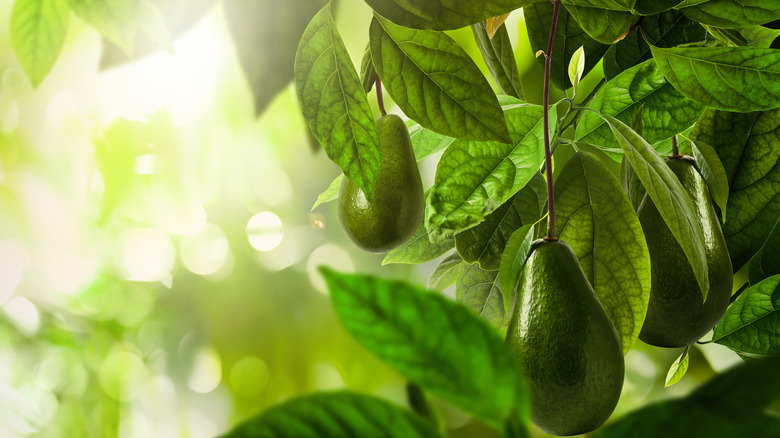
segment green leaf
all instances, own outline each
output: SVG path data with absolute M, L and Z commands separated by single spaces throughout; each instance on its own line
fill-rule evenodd
M 471 26 L 475 40 L 485 62 L 493 78 L 505 94 L 521 99 L 523 98 L 523 88 L 517 67 L 513 49 L 506 26 L 500 26 L 492 38 L 488 34 L 485 21 L 481 21 Z
M 611 44 L 627 32 L 631 26 L 638 18 L 630 12 L 572 5 L 564 5 L 568 12 L 577 22 L 582 29 L 593 39 L 604 44 Z
M 604 118 L 608 123 L 635 172 L 645 188 L 647 193 L 682 249 L 691 265 L 705 300 L 709 290 L 708 269 L 705 252 L 703 231 L 696 218 L 692 201 L 678 179 L 665 163 L 644 139 L 619 120 L 605 114 Z
M 328 157 L 340 167 L 346 176 L 360 188 L 371 202 L 379 165 L 379 141 L 372 115 L 364 90 L 330 13 L 330 3 L 316 14 L 302 36 L 295 59 L 295 83 L 301 110 L 313 133 L 322 145 Z
M 527 224 L 516 230 L 510 237 L 502 254 L 499 272 L 499 284 L 502 291 L 507 291 L 503 294 L 504 304 L 504 312 L 505 316 L 510 316 L 510 312 L 514 302 L 515 289 L 523 267 L 531 253 L 535 230 L 535 224 Z
M 481 268 L 476 264 L 464 264 L 460 268 L 456 285 L 456 301 L 464 305 L 486 320 L 497 330 L 502 330 L 505 318 L 503 294 L 498 283 L 498 271 L 488 271 Z
M 370 25 L 371 52 L 375 69 L 392 98 L 405 114 L 425 127 L 446 135 L 464 139 L 501 141 L 507 143 L 511 141 L 501 108 L 490 86 L 480 70 L 469 56 L 452 38 L 441 32 L 415 30 L 399 26 L 383 18 L 375 16 Z
M 439 241 L 431 241 L 423 223 L 422 222 L 413 236 L 405 243 L 389 252 L 381 263 L 384 265 L 393 263 L 410 264 L 415 264 L 427 262 L 437 258 L 454 248 L 456 242 L 452 238 Z
M 685 348 L 681 355 L 675 360 L 668 370 L 667 375 L 665 381 L 664 387 L 668 387 L 673 385 L 677 383 L 684 376 L 687 371 L 689 364 L 689 347 Z
M 642 119 L 642 137 L 650 144 L 664 140 L 692 126 L 704 109 L 701 105 L 686 98 L 667 81 L 652 59 L 626 70 L 602 86 L 588 106 L 603 114 L 612 116 L 627 124 L 631 122 L 633 116 L 641 105 L 643 106 Z M 597 113 L 586 111 L 581 116 L 576 129 L 575 139 L 608 148 L 618 147 L 617 142 L 608 124 Z
M 570 82 L 573 84 L 574 93 L 576 96 L 577 87 L 583 74 L 585 65 L 585 60 L 584 47 L 580 46 L 575 52 L 572 56 L 569 62 L 568 73 Z
M 562 3 L 566 5 L 571 5 L 587 7 L 595 7 L 621 11 L 630 11 L 633 7 L 636 0 L 566 0 Z
M 17 0 L 12 8 L 10 22 L 10 34 L 13 48 L 21 66 L 34 88 L 38 87 L 44 78 L 48 75 L 60 54 L 68 28 L 70 14 L 67 0 Z
M 780 399 L 780 375 L 777 371 L 780 367 L 780 358 L 775 357 L 756 360 L 742 364 L 714 377 L 685 398 L 665 400 L 633 412 L 599 430 L 594 438 L 640 438 L 749 437 L 776 438 L 780 429 L 780 419 L 764 410 L 773 402 Z
M 126 0 L 122 1 L 102 0 L 69 0 L 70 9 L 87 23 L 96 29 L 106 38 L 121 47 L 128 55 L 132 55 L 134 50 L 133 43 L 138 32 L 142 33 L 162 47 L 170 47 L 170 35 L 161 12 L 156 4 L 150 0 Z
M 662 48 L 651 46 L 652 55 L 666 79 L 682 94 L 699 103 L 719 110 L 744 112 L 773 109 L 780 106 L 780 52 L 773 49 L 762 49 L 738 47 L 710 47 Z
M 651 283 L 650 270 L 650 257 L 638 217 L 616 178 L 606 166 L 593 154 L 580 151 L 567 161 L 555 183 L 556 235 L 570 246 L 576 255 L 587 277 L 603 304 L 608 315 L 615 325 L 622 342 L 624 354 L 628 352 L 638 336 L 647 311 Z
M 780 18 L 780 3 L 775 1 L 757 0 L 710 0 L 693 6 L 680 9 L 680 11 L 693 20 L 709 25 L 717 26 L 723 28 L 738 28 L 753 25 L 760 25 Z
M 729 193 L 723 231 L 731 258 L 734 271 L 738 271 L 759 249 L 767 238 L 780 213 L 780 167 L 774 166 L 780 157 L 780 110 L 748 113 L 739 113 L 709 110 L 703 113 L 690 137 L 695 142 L 705 142 L 715 149 L 725 169 L 728 180 Z
M 763 355 L 780 355 L 780 275 L 774 275 L 752 286 L 744 292 L 740 296 L 727 310 L 725 314 L 715 328 L 712 341 L 743 353 Z
M 583 47 L 586 57 L 583 75 L 587 75 L 596 65 L 610 46 L 603 44 L 588 36 L 573 17 L 567 12 L 566 8 L 561 8 L 559 15 L 552 52 L 550 78 L 554 85 L 563 90 L 572 86 L 568 76 L 568 61 L 579 47 Z M 546 51 L 547 47 L 552 19 L 553 6 L 549 1 L 537 2 L 523 8 L 530 43 L 533 52 Z M 544 65 L 544 57 L 540 55 L 537 59 L 540 65 Z
M 530 181 L 544 159 L 543 132 L 543 110 L 541 106 L 520 103 L 505 112 L 513 141 L 511 145 L 498 142 L 480 142 L 464 140 L 457 140 L 448 147 L 438 164 L 435 181 L 426 205 L 426 227 L 432 235 L 450 235 L 478 224 Z M 551 116 L 550 125 L 551 132 L 555 132 L 555 118 Z
M 273 407 L 243 423 L 230 432 L 221 437 L 226 438 L 273 438 L 294 436 L 298 438 L 345 437 L 387 437 L 408 438 L 415 437 L 424 438 L 441 436 L 433 425 L 407 410 L 376 397 L 345 391 L 319 393 L 293 399 L 284 403 Z
M 319 271 L 324 275 L 336 313 L 347 331 L 362 345 L 411 381 L 480 418 L 494 427 L 500 427 L 511 413 L 517 412 L 525 422 L 528 417 L 528 393 L 520 366 L 513 352 L 490 326 L 467 309 L 438 294 L 397 281 L 383 280 L 367 276 L 341 274 L 322 266 Z
M 621 168 L 620 172 L 621 178 L 621 184 L 628 197 L 633 209 L 637 211 L 646 192 L 644 187 L 638 177 L 636 173 L 631 166 L 628 159 L 623 158 L 621 162 Z
M 710 194 L 713 200 L 721 210 L 722 218 L 725 224 L 729 191 L 728 180 L 725 169 L 721 161 L 713 147 L 702 141 L 691 142 L 691 149 L 698 168 L 707 185 Z
M 738 29 L 725 29 L 712 26 L 706 26 L 709 33 L 719 40 L 731 46 L 751 46 L 761 48 L 769 48 L 774 40 L 780 35 L 780 30 L 770 29 L 760 26 L 754 26 Z
M 603 63 L 605 79 L 610 80 L 623 71 L 651 58 L 650 47 L 647 42 L 658 47 L 672 47 L 682 44 L 701 41 L 705 39 L 707 32 L 700 24 L 685 17 L 682 13 L 672 10 L 657 15 L 645 16 L 640 28 L 632 32 L 622 40 L 612 45 L 604 56 Z
M 634 7 L 634 11 L 639 14 L 645 16 L 658 14 L 668 10 L 682 3 L 682 0 L 636 0 Z
M 224 0 L 223 4 L 226 23 L 242 69 L 253 94 L 256 115 L 262 114 L 274 97 L 294 79 L 294 70 L 296 50 L 309 21 L 326 4 L 328 0 Z M 338 35 L 333 24 L 327 23 L 334 31 L 334 35 Z M 338 37 L 339 42 L 334 42 L 333 46 L 343 46 Z M 325 22 L 327 18 L 321 16 L 320 21 Z M 324 40 L 327 34 L 319 37 Z M 335 48 L 327 51 L 332 54 Z
M 533 224 L 542 216 L 546 200 L 546 183 L 544 177 L 537 172 L 526 186 L 497 209 L 487 216 L 483 222 L 476 226 L 460 233 L 455 236 L 455 241 L 458 252 L 467 263 L 478 263 L 483 270 L 498 270 L 504 248 L 508 240 L 515 230 L 526 224 Z
M 395 23 L 409 28 L 439 30 L 449 30 L 461 28 L 495 16 L 502 15 L 525 6 L 537 0 L 482 0 L 478 2 L 471 0 L 366 0 L 367 4 L 380 15 Z
M 759 250 L 750 260 L 748 264 L 748 276 L 750 284 L 754 285 L 766 278 L 780 273 L 780 220 L 777 221 L 768 237 Z
M 341 185 L 345 174 L 341 174 L 335 178 L 324 192 L 321 193 L 312 207 L 310 211 L 312 211 L 322 204 L 333 201 L 338 199 L 339 194 Z
M 376 80 L 376 73 L 371 55 L 370 42 L 366 46 L 361 63 L 360 76 L 363 87 L 366 93 L 368 93 L 372 90 Z
M 452 285 L 456 282 L 460 268 L 464 263 L 462 257 L 456 252 L 454 252 L 443 259 L 434 270 L 429 280 L 428 288 L 435 290 L 443 290 Z

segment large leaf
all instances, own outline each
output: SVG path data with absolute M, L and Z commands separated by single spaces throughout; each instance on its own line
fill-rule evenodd
M 595 434 L 595 438 L 653 438 L 660 437 L 671 438 L 746 437 L 777 438 L 780 434 L 780 419 L 764 411 L 771 403 L 780 399 L 780 358 L 773 357 L 747 362 L 714 377 L 685 398 L 667 400 L 640 409 L 601 429 Z
M 490 36 L 485 22 L 482 21 L 471 26 L 475 40 L 485 62 L 495 81 L 501 88 L 505 94 L 522 99 L 523 97 L 523 88 L 517 67 L 513 49 L 506 26 L 499 26 L 494 36 Z
M 763 0 L 710 0 L 696 5 L 680 9 L 680 11 L 693 20 L 709 25 L 717 26 L 723 28 L 739 28 L 754 25 L 760 25 L 780 18 L 780 2 Z
M 634 16 L 631 12 L 571 5 L 566 4 L 565 7 L 568 12 L 577 22 L 582 29 L 593 39 L 604 44 L 611 44 L 627 32 L 633 23 L 637 21 L 638 17 Z
M 780 355 L 780 275 L 774 275 L 752 286 L 740 295 L 728 309 L 721 320 L 714 329 L 713 342 L 719 343 L 742 353 L 765 355 Z
M 416 231 L 409 241 L 390 251 L 382 261 L 383 265 L 392 263 L 411 264 L 415 264 L 422 263 L 436 259 L 450 250 L 455 246 L 455 241 L 451 238 L 438 241 L 431 241 L 423 223 L 422 222 Z
M 720 40 L 729 45 L 738 46 L 751 46 L 761 48 L 769 48 L 777 37 L 780 36 L 780 30 L 771 29 L 761 26 L 752 26 L 744 28 L 734 29 L 724 29 L 711 26 L 707 26 L 708 32 Z
M 715 149 L 726 171 L 729 189 L 726 217 L 723 229 L 735 273 L 759 250 L 780 215 L 780 168 L 774 164 L 780 159 L 780 110 L 762 112 L 742 113 L 708 110 L 703 113 L 691 135 L 691 140 L 707 143 Z
M 780 107 L 780 51 L 772 49 L 763 49 L 740 47 L 707 47 L 663 48 L 651 46 L 651 50 L 658 66 L 668 81 L 684 95 L 706 106 L 721 110 L 742 112 L 764 110 Z
M 616 178 L 604 164 L 593 154 L 580 151 L 568 160 L 555 182 L 556 234 L 572 248 L 589 280 L 614 324 L 622 341 L 624 354 L 628 352 L 638 336 L 646 314 L 650 291 L 650 258 L 642 229 L 634 210 Z
M 750 284 L 754 285 L 766 278 L 780 273 L 780 220 L 777 221 L 768 237 L 759 250 L 750 260 L 748 266 L 748 275 Z
M 526 224 L 533 224 L 542 216 L 546 200 L 546 183 L 544 178 L 540 173 L 536 173 L 525 187 L 485 218 L 483 222 L 476 226 L 456 235 L 455 241 L 458 251 L 465 261 L 471 263 L 478 262 L 481 268 L 487 270 L 498 270 L 504 248 L 508 240 L 515 230 Z
M 692 126 L 703 111 L 703 106 L 684 97 L 665 78 L 652 59 L 624 71 L 601 87 L 588 106 L 603 114 L 610 115 L 627 124 L 631 123 L 632 117 L 639 108 L 643 106 L 642 121 L 642 137 L 651 144 L 664 140 Z M 576 139 L 603 147 L 618 147 L 617 141 L 608 124 L 596 113 L 586 110 L 581 116 L 576 129 Z
M 527 224 L 518 229 L 512 234 L 508 240 L 501 258 L 498 281 L 502 291 L 507 291 L 503 294 L 504 302 L 504 311 L 505 317 L 511 317 L 510 312 L 513 305 L 516 293 L 516 286 L 522 269 L 531 253 L 533 245 L 536 224 Z
M 69 0 L 70 9 L 87 23 L 99 31 L 101 35 L 119 46 L 130 56 L 134 51 L 133 43 L 137 34 L 142 33 L 158 45 L 164 47 L 170 47 L 170 35 L 164 19 L 158 5 L 151 0 L 126 0 L 122 1 L 104 0 Z
M 497 330 L 501 330 L 505 319 L 504 301 L 498 278 L 498 271 L 488 271 L 481 268 L 476 264 L 464 264 L 460 268 L 456 285 L 456 300 L 467 307 L 486 320 Z
M 418 29 L 447 30 L 461 28 L 495 16 L 499 16 L 538 0 L 484 0 L 476 2 L 472 0 L 365 0 L 369 6 L 384 17 L 400 25 Z
M 457 140 L 448 147 L 438 164 L 435 181 L 426 206 L 426 226 L 432 235 L 450 235 L 478 224 L 519 190 L 533 177 L 544 159 L 543 132 L 543 109 L 539 105 L 519 104 L 505 111 L 513 141 L 511 145 L 498 142 L 480 142 L 464 140 Z M 555 118 L 550 118 L 551 132 L 555 132 Z
M 287 86 L 294 77 L 295 51 L 310 19 L 326 4 L 328 0 L 224 0 L 223 4 L 227 26 L 233 41 L 242 69 L 253 94 L 256 114 L 261 114 L 276 95 Z M 334 42 L 333 46 L 343 45 L 339 42 Z M 338 34 L 333 26 L 334 35 Z
M 68 26 L 70 13 L 67 0 L 17 0 L 11 12 L 10 27 L 10 35 L 15 54 L 21 66 L 35 89 L 49 73 L 57 59 L 63 46 Z
M 295 83 L 301 110 L 313 133 L 329 157 L 339 166 L 346 176 L 362 190 L 371 201 L 379 166 L 379 141 L 372 115 L 362 84 L 332 18 L 329 3 L 317 13 L 302 36 L 295 59 Z
M 683 0 L 636 0 L 634 7 L 634 11 L 645 16 L 649 16 L 666 11 L 682 3 Z
M 528 417 L 528 394 L 520 366 L 513 352 L 490 326 L 466 308 L 451 301 L 443 296 L 402 282 L 383 280 L 367 276 L 340 274 L 323 266 L 320 270 L 326 280 L 336 313 L 347 331 L 362 345 L 413 382 L 497 427 L 501 426 L 509 416 L 518 414 L 526 422 Z
M 672 47 L 682 44 L 701 41 L 705 39 L 707 32 L 699 23 L 689 19 L 679 12 L 674 10 L 655 15 L 645 16 L 640 29 L 635 30 L 622 40 L 612 45 L 604 55 L 603 64 L 604 74 L 607 80 L 610 80 L 621 72 L 651 58 L 652 56 L 648 42 L 658 47 Z
M 566 5 L 571 5 L 587 7 L 597 7 L 607 9 L 622 11 L 628 11 L 632 9 L 636 1 L 637 0 L 566 0 L 562 2 Z
M 376 397 L 344 391 L 320 393 L 294 399 L 273 407 L 243 423 L 230 432 L 221 437 L 226 438 L 273 438 L 294 436 L 298 438 L 345 437 L 371 437 L 424 438 L 441 436 L 433 425 L 409 411 Z
M 703 232 L 696 218 L 692 201 L 678 179 L 656 152 L 644 139 L 619 120 L 605 114 L 604 118 L 610 126 L 624 153 L 646 190 L 649 197 L 656 207 L 682 249 L 691 265 L 698 284 L 706 299 L 709 289 L 708 271 Z
M 370 28 L 371 53 L 375 69 L 395 102 L 405 114 L 425 127 L 440 133 L 458 138 L 478 140 L 493 140 L 510 143 L 510 138 L 501 108 L 489 84 L 477 66 L 464 50 L 449 36 L 441 32 L 415 30 L 399 26 L 383 18 L 374 16 Z
M 585 65 L 584 74 L 588 73 L 598 62 L 610 46 L 603 44 L 588 36 L 573 17 L 567 12 L 566 8 L 562 8 L 559 14 L 552 54 L 550 76 L 551 81 L 560 89 L 567 89 L 572 86 L 568 76 L 568 63 L 572 55 L 582 46 L 585 53 Z M 551 2 L 545 1 L 528 5 L 523 9 L 531 48 L 534 52 L 547 50 L 549 36 L 552 19 L 553 7 Z M 544 65 L 544 57 L 540 56 L 536 59 L 540 64 Z

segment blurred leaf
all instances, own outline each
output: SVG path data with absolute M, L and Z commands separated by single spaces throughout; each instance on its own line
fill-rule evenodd
M 313 18 L 303 35 L 295 59 L 295 85 L 302 112 L 314 135 L 320 142 L 329 158 L 335 162 L 349 179 L 363 191 L 369 202 L 373 199 L 373 192 L 380 163 L 378 136 L 371 111 L 362 85 L 330 13 L 330 3 Z
M 431 424 L 407 410 L 376 397 L 345 391 L 322 393 L 296 398 L 271 408 L 259 415 L 243 423 L 230 432 L 221 437 L 226 438 L 267 438 L 290 437 L 307 438 L 336 437 L 351 437 L 424 438 L 441 436 Z
M 722 218 L 725 224 L 726 214 L 726 210 L 729 192 L 728 180 L 725 169 L 716 152 L 713 147 L 702 141 L 691 142 L 691 148 L 697 167 L 706 183 L 710 194 L 714 202 L 717 204 L 721 211 Z
M 726 28 L 739 28 L 754 25 L 760 25 L 780 18 L 780 2 L 761 0 L 711 0 L 680 9 L 680 11 L 693 20 L 704 24 Z
M 361 62 L 360 73 L 360 78 L 365 92 L 368 93 L 372 90 L 376 80 L 376 73 L 371 56 L 370 41 L 366 46 Z
M 161 47 L 170 47 L 171 38 L 161 12 L 157 4 L 151 0 L 126 0 L 122 1 L 102 0 L 69 0 L 71 10 L 86 22 L 100 32 L 103 36 L 119 46 L 130 56 L 134 53 L 133 41 L 139 32 Z
M 428 288 L 435 290 L 443 290 L 452 285 L 456 282 L 460 268 L 464 263 L 462 257 L 456 252 L 454 252 L 443 259 L 434 270 L 429 280 Z
M 482 73 L 465 51 L 451 38 L 443 32 L 407 29 L 375 15 L 370 27 L 371 53 L 375 69 L 392 98 L 405 114 L 427 128 L 442 134 L 464 139 L 501 141 L 507 144 L 511 141 L 500 105 Z
M 780 273 L 780 220 L 777 221 L 768 237 L 759 250 L 750 260 L 748 264 L 748 276 L 750 284 L 754 285 L 766 278 Z
M 525 6 L 530 3 L 542 0 L 483 0 L 476 2 L 472 0 L 365 0 L 368 5 L 380 15 L 397 24 L 410 28 L 418 29 L 447 30 L 457 29 L 497 16 L 507 13 Z
M 504 315 L 509 317 L 513 302 L 513 297 L 515 294 L 515 289 L 523 267 L 531 253 L 535 230 L 535 224 L 526 224 L 513 232 L 508 241 L 502 254 L 500 264 L 498 280 L 503 293 Z
M 668 387 L 673 385 L 677 383 L 684 376 L 687 371 L 689 364 L 689 350 L 690 346 L 687 346 L 681 354 L 673 363 L 668 370 L 667 375 L 665 381 L 664 387 Z
M 450 250 L 456 245 L 453 239 L 445 239 L 441 241 L 431 241 L 423 223 L 421 223 L 417 230 L 410 240 L 389 252 L 382 262 L 383 265 L 392 263 L 413 264 L 424 263 L 436 259 Z
M 506 26 L 502 26 L 495 29 L 495 34 L 491 36 L 484 22 L 479 22 L 471 26 L 475 40 L 483 58 L 494 79 L 504 93 L 508 95 L 522 99 L 523 95 L 522 85 L 515 58 L 511 42 Z
M 10 22 L 10 34 L 12 45 L 19 63 L 32 84 L 33 88 L 37 88 L 44 78 L 48 75 L 60 54 L 68 28 L 70 13 L 67 0 L 17 0 L 12 8 Z
M 628 31 L 631 26 L 638 18 L 628 11 L 621 11 L 591 7 L 577 6 L 568 4 L 564 4 L 567 11 L 577 22 L 582 29 L 592 38 L 597 41 L 604 44 L 611 44 Z
M 333 180 L 326 190 L 319 195 L 316 201 L 312 207 L 310 211 L 312 211 L 322 204 L 333 201 L 337 199 L 339 195 L 340 189 L 344 176 L 343 172 Z
M 730 306 L 714 330 L 712 341 L 743 353 L 762 355 L 780 355 L 780 275 L 774 275 L 750 287 Z
M 274 97 L 293 80 L 296 49 L 309 21 L 328 1 L 324 0 L 223 0 L 226 23 L 234 44 L 238 58 L 254 97 L 255 114 L 261 114 Z
M 528 417 L 528 393 L 520 366 L 513 352 L 490 326 L 467 309 L 440 295 L 402 282 L 383 280 L 367 276 L 342 274 L 321 266 L 337 316 L 348 332 L 362 345 L 413 382 L 496 427 L 501 427 L 510 414 L 518 413 L 525 422 Z
M 456 301 L 464 305 L 486 320 L 497 330 L 501 330 L 505 317 L 502 292 L 498 283 L 498 271 L 488 271 L 481 268 L 476 264 L 465 264 L 460 267 L 456 284 Z

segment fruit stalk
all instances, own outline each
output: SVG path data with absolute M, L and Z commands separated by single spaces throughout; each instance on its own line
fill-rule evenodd
M 383 96 L 381 84 L 381 81 L 378 75 L 376 77 L 376 91 L 379 109 L 382 116 L 386 116 L 387 114 L 385 110 L 383 100 Z
M 677 135 L 672 136 L 672 149 L 673 157 L 679 157 L 680 155 L 678 143 Z
M 544 78 L 543 101 L 544 115 L 543 119 L 545 158 L 545 168 L 547 184 L 548 210 L 548 223 L 546 240 L 555 240 L 555 219 L 554 200 L 552 166 L 552 159 L 549 129 L 549 85 L 551 62 L 552 50 L 561 2 L 560 0 L 551 0 L 553 4 L 553 15 L 547 49 L 545 56 L 545 67 Z

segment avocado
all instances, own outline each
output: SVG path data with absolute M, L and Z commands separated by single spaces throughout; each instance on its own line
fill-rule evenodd
M 694 158 L 687 156 L 676 156 L 665 160 L 689 195 L 695 208 L 694 213 L 703 231 L 710 286 L 706 302 L 698 285 L 689 262 L 683 251 L 651 200 L 645 196 L 638 210 L 638 216 L 645 235 L 651 261 L 651 291 L 646 318 L 639 336 L 643 342 L 660 347 L 685 347 L 695 342 L 712 329 L 724 314 L 729 303 L 733 284 L 732 266 L 722 230 L 706 183 L 696 168 Z
M 624 379 L 624 361 L 621 341 L 614 325 L 607 315 L 571 248 L 564 241 L 550 240 L 536 240 L 518 281 L 518 293 L 508 327 L 506 341 L 514 350 L 523 367 L 529 387 L 531 421 L 545 431 L 555 435 L 577 435 L 595 430 L 609 418 L 619 399 Z
M 346 233 L 357 246 L 368 252 L 387 252 L 408 240 L 421 224 L 424 208 L 424 197 L 421 180 L 407 127 L 399 115 L 384 115 L 376 120 L 380 149 L 380 165 L 373 193 L 373 202 L 368 201 L 363 191 L 346 177 L 342 183 L 339 195 L 339 219 Z

